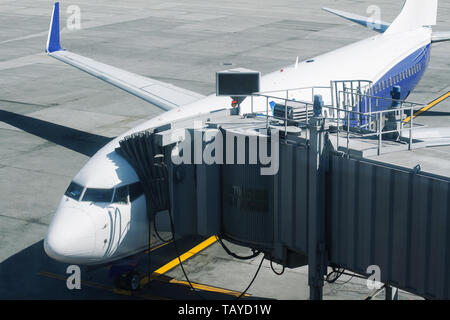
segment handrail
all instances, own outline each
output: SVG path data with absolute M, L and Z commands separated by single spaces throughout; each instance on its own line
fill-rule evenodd
M 255 95 L 265 95 L 270 93 L 292 91 L 300 90 L 313 89 L 330 89 L 330 87 L 328 86 L 311 86 L 307 87 L 301 87 L 297 88 L 283 89 L 267 91 L 258 92 L 252 93 Z
M 314 106 L 314 102 L 290 99 L 288 94 L 293 91 L 304 90 L 311 90 L 313 94 L 312 101 L 314 101 L 314 89 L 329 89 L 331 92 L 331 105 L 326 105 L 322 108 L 338 111 L 330 116 L 326 117 L 326 119 L 337 123 L 337 148 L 339 148 L 339 135 L 341 131 L 341 125 L 346 124 L 346 135 L 347 153 L 350 153 L 349 147 L 350 139 L 357 138 L 376 136 L 378 137 L 378 142 L 377 153 L 381 154 L 383 135 L 397 132 L 400 136 L 405 131 L 410 131 L 408 148 L 411 150 L 413 142 L 412 136 L 412 132 L 416 127 L 412 121 L 409 127 L 405 127 L 402 120 L 394 121 L 400 124 L 400 128 L 395 130 L 383 131 L 382 129 L 383 117 L 390 113 L 399 113 L 403 114 L 408 110 L 412 115 L 416 107 L 424 104 L 403 100 L 391 99 L 372 95 L 372 81 L 366 80 L 341 80 L 337 81 L 331 81 L 331 86 L 316 86 L 258 92 L 251 95 L 253 113 L 253 97 L 264 97 L 266 101 L 266 128 L 269 129 L 269 119 L 273 119 L 284 122 L 285 137 L 287 133 L 288 122 L 293 123 L 300 128 L 308 127 L 309 121 L 309 113 Z M 306 120 L 302 120 L 288 119 L 288 103 L 301 105 L 305 107 L 306 116 Z M 273 99 L 283 101 L 278 105 L 284 105 L 284 118 L 282 117 L 269 114 L 269 99 Z M 375 105 L 377 108 L 380 100 L 400 103 L 400 107 L 382 110 L 372 110 L 372 100 L 376 100 Z M 360 107 L 363 101 L 370 111 L 361 112 Z M 350 130 L 350 126 L 351 121 L 356 121 L 355 130 Z M 272 95 L 275 93 L 284 93 L 286 97 Z M 372 130 L 372 124 L 376 124 L 375 130 Z M 337 85 L 342 84 L 342 91 Z M 340 100 L 342 95 L 343 101 Z

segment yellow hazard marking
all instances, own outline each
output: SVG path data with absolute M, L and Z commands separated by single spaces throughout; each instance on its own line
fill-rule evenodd
M 165 242 L 152 248 L 151 249 L 146 251 L 145 253 L 147 253 L 147 254 L 154 251 L 155 250 L 156 250 L 168 244 L 173 242 L 172 239 L 171 241 Z
M 174 259 L 165 265 L 153 272 L 152 278 L 163 274 L 179 265 L 180 261 L 182 262 L 192 257 L 201 251 L 205 249 L 217 241 L 216 236 L 212 236 L 199 244 L 182 255 L 178 259 L 178 257 Z M 149 281 L 148 275 L 141 280 L 141 286 L 146 285 Z
M 180 260 L 183 262 L 197 254 L 211 245 L 217 241 L 217 236 L 212 236 L 180 256 L 179 260 L 178 257 L 174 259 L 165 265 L 158 269 L 154 271 L 150 278 L 150 281 L 157 280 L 185 286 L 190 286 L 189 282 L 185 281 L 178 280 L 168 277 L 162 276 L 167 272 L 180 264 Z M 241 292 L 208 285 L 191 282 L 193 288 L 205 291 L 224 294 L 236 296 L 237 297 L 241 295 Z M 149 281 L 148 275 L 141 280 L 141 286 L 145 286 Z M 246 297 L 251 296 L 248 294 L 243 295 Z
M 157 299 L 161 300 L 166 298 L 152 296 L 128 290 L 120 289 L 110 286 L 94 282 L 86 281 L 81 281 L 82 285 L 99 289 L 101 289 L 121 295 L 130 296 L 147 299 Z M 161 281 L 184 286 L 190 286 L 188 282 L 174 279 L 169 277 L 163 277 L 163 274 L 179 265 L 179 260 L 178 257 L 152 273 L 151 280 Z M 180 260 L 183 262 L 197 254 L 217 241 L 216 236 L 212 236 L 180 256 Z M 237 297 L 241 295 L 241 292 L 197 283 L 190 282 L 195 289 L 198 289 L 204 291 L 236 296 Z M 39 272 L 38 275 L 65 281 L 67 280 L 67 276 L 63 275 L 60 275 L 48 272 Z M 164 243 L 151 249 L 146 253 L 148 253 L 162 247 L 169 243 Z M 147 275 L 141 281 L 141 286 L 143 286 L 149 282 Z M 248 294 L 243 295 L 246 297 L 251 296 Z
M 206 291 L 231 295 L 238 297 L 242 294 L 242 292 L 231 290 L 226 289 L 212 286 L 201 284 L 191 282 L 192 286 L 196 289 L 203 290 L 201 291 Z M 169 283 L 177 284 L 186 286 L 190 286 L 188 282 L 186 281 L 182 281 L 174 279 L 170 279 L 172 280 L 169 280 Z M 246 297 L 251 296 L 248 294 L 247 294 L 242 295 Z
M 448 92 L 432 102 L 426 106 L 422 108 L 413 114 L 413 118 L 415 118 L 421 114 L 432 108 L 443 101 L 450 97 L 450 91 Z M 405 124 L 411 120 L 411 115 L 404 120 Z
M 140 293 L 127 290 L 118 289 L 114 287 L 94 282 L 88 281 L 81 281 L 82 288 L 84 286 L 105 290 L 116 294 L 136 297 L 151 300 L 169 300 L 169 299 Z M 40 276 L 66 281 L 68 277 L 64 275 L 61 275 L 43 271 L 36 273 Z

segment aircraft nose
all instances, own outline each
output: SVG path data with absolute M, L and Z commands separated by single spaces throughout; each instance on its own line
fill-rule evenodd
M 47 255 L 52 258 L 61 262 L 79 264 L 86 263 L 91 260 L 95 244 L 95 236 L 94 223 L 87 213 L 80 209 L 72 208 L 60 208 L 56 213 L 51 223 L 44 242 L 44 248 Z

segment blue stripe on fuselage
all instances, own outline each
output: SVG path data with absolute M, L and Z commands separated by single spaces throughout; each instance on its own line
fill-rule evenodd
M 377 99 L 373 98 L 371 102 L 371 110 L 363 102 L 361 106 L 361 112 L 364 112 L 384 110 L 391 106 L 391 92 L 393 86 L 401 86 L 401 99 L 403 100 L 407 98 L 417 85 L 422 77 L 430 61 L 430 54 L 431 44 L 429 44 L 417 50 L 394 66 L 373 85 L 373 89 L 370 95 L 383 98 L 385 99 Z M 358 124 L 351 120 L 351 126 L 355 126 Z M 352 120 L 356 120 L 354 117 Z

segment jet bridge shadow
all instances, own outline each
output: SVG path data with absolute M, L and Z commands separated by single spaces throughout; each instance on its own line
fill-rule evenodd
M 3 110 L 0 110 L 0 121 L 17 128 L 23 131 L 47 140 L 54 143 L 87 156 L 91 157 L 100 149 L 105 145 L 112 140 L 112 138 L 90 133 L 38 119 L 15 113 Z
M 114 279 L 109 277 L 109 266 L 104 266 L 97 269 L 89 270 L 86 266 L 81 266 L 81 290 L 69 290 L 66 285 L 66 280 L 69 275 L 66 271 L 69 265 L 55 261 L 46 255 L 43 246 L 43 239 L 0 263 L 0 299 L 13 300 L 125 300 L 134 299 L 157 300 L 198 300 L 199 296 L 191 290 L 189 286 L 170 282 L 171 278 L 164 275 L 158 280 L 154 280 L 137 292 L 118 290 L 114 287 Z M 150 253 L 151 273 L 171 261 L 177 258 L 173 245 L 168 244 L 154 250 Z M 178 248 L 181 253 L 186 252 L 204 240 L 200 237 L 190 237 L 178 242 Z M 201 296 L 209 300 L 234 300 L 235 296 L 218 292 L 200 291 Z M 145 273 L 148 267 L 146 255 L 140 259 L 138 270 Z M 257 297 L 250 296 L 243 299 L 265 299 Z

